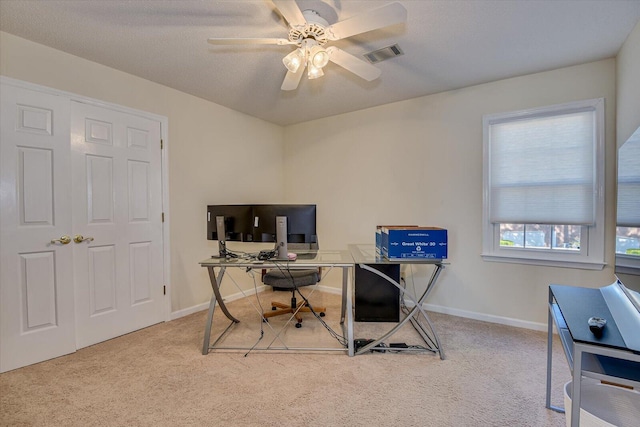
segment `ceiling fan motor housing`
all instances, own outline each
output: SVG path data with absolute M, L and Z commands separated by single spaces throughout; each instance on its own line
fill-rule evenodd
M 306 25 L 302 26 L 291 27 L 288 37 L 290 41 L 300 46 L 305 39 L 311 38 L 315 40 L 322 46 L 326 44 L 328 40 L 325 30 L 329 23 L 314 10 L 304 10 L 302 13 L 307 22 Z

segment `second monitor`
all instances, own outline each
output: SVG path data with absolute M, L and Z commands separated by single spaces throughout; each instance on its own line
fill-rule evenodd
M 316 218 L 316 205 L 284 204 L 260 204 L 256 205 L 207 205 L 207 240 L 218 240 L 221 254 L 225 253 L 225 241 L 264 242 L 270 242 L 279 243 L 279 258 L 285 258 L 287 254 L 287 244 L 296 249 L 317 249 Z
M 257 242 L 277 242 L 278 223 L 282 227 L 286 227 L 286 243 L 317 244 L 316 223 L 316 205 L 254 205 L 253 208 L 254 227 L 253 232 L 253 240 Z M 276 217 L 286 217 L 285 222 L 281 219 L 279 223 Z

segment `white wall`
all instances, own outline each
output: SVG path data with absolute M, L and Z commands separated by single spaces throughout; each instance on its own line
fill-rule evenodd
M 286 197 L 288 201 L 301 199 L 318 204 L 318 233 L 322 247 L 341 248 L 350 243 L 373 243 L 375 225 L 409 223 L 447 228 L 449 232 L 449 267 L 445 269 L 429 301 L 451 312 L 485 318 L 494 316 L 517 320 L 514 324 L 547 323 L 547 290 L 550 283 L 596 287 L 613 283 L 613 238 L 606 238 L 607 267 L 601 271 L 594 271 L 531 266 L 482 261 L 481 257 L 482 211 L 482 115 L 517 110 L 592 98 L 605 98 L 606 120 L 606 232 L 608 237 L 614 234 L 615 104 L 615 59 L 609 60 L 520 77 L 414 99 L 309 122 L 285 128 Z M 427 269 L 417 271 L 422 278 L 427 274 Z
M 638 23 L 623 45 L 617 57 L 617 136 L 618 146 L 622 145 L 640 126 L 640 21 Z
M 168 117 L 169 126 L 169 182 L 170 204 L 171 294 L 172 311 L 176 311 L 188 308 L 209 300 L 211 293 L 207 272 L 197 263 L 213 254 L 216 242 L 206 241 L 206 204 L 219 204 L 255 202 L 269 203 L 283 198 L 282 148 L 283 128 L 201 99 L 137 77 L 4 33 L 0 33 L 0 74 L 10 77 Z
M 205 241 L 205 205 L 214 203 L 285 202 L 318 204 L 318 231 L 322 248 L 343 248 L 350 242 L 373 242 L 374 225 L 382 223 L 415 223 L 449 228 L 451 265 L 443 273 L 430 301 L 454 313 L 514 319 L 524 325 L 546 323 L 546 285 L 553 283 L 598 287 L 612 282 L 613 238 L 607 238 L 607 266 L 602 272 L 484 262 L 481 258 L 482 176 L 482 115 L 598 97 L 606 98 L 607 178 L 607 236 L 613 236 L 615 136 L 615 63 L 613 59 L 471 87 L 282 128 L 146 80 L 0 32 L 0 74 L 165 116 L 169 118 L 172 310 L 179 311 L 208 301 L 211 293 L 206 271 L 196 264 L 214 251 L 214 242 Z M 628 49 L 637 65 L 638 27 L 621 52 Z M 424 277 L 427 269 L 418 269 L 417 276 Z M 325 283 L 338 282 L 338 273 Z

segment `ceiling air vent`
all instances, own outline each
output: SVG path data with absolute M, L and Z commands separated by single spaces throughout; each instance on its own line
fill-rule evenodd
M 374 64 L 394 57 L 399 56 L 404 54 L 403 52 L 397 44 L 395 44 L 390 46 L 383 48 L 364 54 L 364 56 L 370 63 Z

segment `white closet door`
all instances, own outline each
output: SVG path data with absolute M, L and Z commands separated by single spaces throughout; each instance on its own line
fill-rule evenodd
M 71 213 L 69 135 L 69 100 L 61 97 L 1 84 L 0 177 L 0 373 L 76 351 L 75 350 L 74 316 L 73 243 L 50 242 L 72 234 Z
M 163 266 L 160 122 L 108 109 L 72 101 L 71 107 L 73 218 L 73 233 L 88 239 L 79 243 L 73 243 L 76 287 L 76 344 L 81 348 L 163 321 L 165 313 L 163 289 Z

